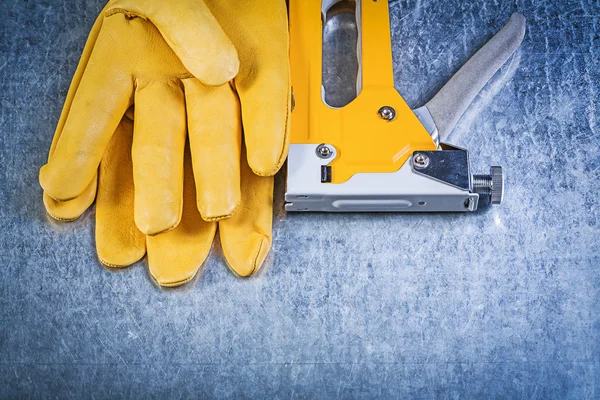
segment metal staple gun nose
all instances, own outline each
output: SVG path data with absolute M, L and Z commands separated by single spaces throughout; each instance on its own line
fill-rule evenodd
M 472 175 L 468 151 L 439 141 L 450 133 L 475 97 L 490 79 L 513 54 L 522 42 L 525 31 L 525 18 L 519 14 L 513 14 L 506 26 L 472 57 L 425 106 L 412 111 L 394 87 L 388 0 L 290 0 L 290 38 L 294 108 L 286 195 L 286 211 L 358 212 L 391 211 L 420 212 L 459 212 L 474 211 L 486 204 L 499 204 L 503 201 L 504 179 L 501 167 L 491 167 L 490 175 Z M 356 54 L 357 70 L 355 99 L 341 107 L 328 106 L 323 82 L 323 31 L 328 12 L 341 4 L 354 10 L 358 35 Z

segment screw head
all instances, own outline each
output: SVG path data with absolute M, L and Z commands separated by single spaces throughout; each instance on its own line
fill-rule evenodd
M 396 113 L 395 109 L 389 106 L 384 106 L 379 109 L 378 113 L 381 117 L 383 119 L 389 122 L 393 121 L 396 117 Z
M 322 159 L 328 159 L 333 155 L 333 151 L 329 146 L 325 144 L 322 144 L 317 147 L 316 152 L 317 156 Z
M 428 156 L 424 154 L 420 153 L 416 153 L 413 158 L 413 161 L 415 168 L 422 169 L 426 168 L 429 164 L 430 160 Z

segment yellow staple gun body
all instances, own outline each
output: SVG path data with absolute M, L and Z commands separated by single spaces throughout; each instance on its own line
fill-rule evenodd
M 290 0 L 290 40 L 294 105 L 286 198 L 286 210 L 292 211 L 473 211 L 477 208 L 484 191 L 491 196 L 493 180 L 496 185 L 494 202 L 498 202 L 498 189 L 502 190 L 501 171 L 496 168 L 490 176 L 471 177 L 468 153 L 464 150 L 439 143 L 434 108 L 432 112 L 426 107 L 413 111 L 395 89 L 392 58 L 388 2 L 368 0 Z M 355 98 L 343 107 L 334 107 L 326 104 L 323 83 L 323 33 L 328 11 L 342 1 L 354 8 L 358 37 L 356 51 L 358 66 Z M 477 185 L 486 187 L 477 189 Z
M 336 109 L 325 104 L 322 94 L 322 42 L 322 16 L 328 12 L 322 7 L 321 0 L 303 0 L 292 3 L 290 26 L 292 39 L 291 56 L 295 104 L 291 143 L 319 145 L 326 142 L 337 150 L 336 158 L 331 162 L 332 172 L 331 183 L 342 184 L 358 173 L 386 173 L 398 171 L 415 150 L 435 150 L 438 146 L 394 87 L 388 8 L 386 1 L 358 3 L 357 16 L 363 15 L 361 53 L 360 90 L 356 98 L 349 105 Z M 377 112 L 383 107 L 391 107 L 396 113 L 394 120 L 400 123 L 383 119 Z

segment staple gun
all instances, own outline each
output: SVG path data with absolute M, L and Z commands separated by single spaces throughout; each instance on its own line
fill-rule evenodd
M 290 39 L 294 111 L 288 165 L 286 211 L 347 212 L 470 212 L 491 204 L 501 204 L 504 193 L 504 178 L 501 166 L 492 166 L 489 175 L 472 175 L 468 150 L 441 142 L 452 130 L 475 97 L 490 79 L 520 46 L 525 34 L 525 17 L 514 13 L 507 24 L 471 58 L 425 106 L 412 110 L 394 87 L 388 0 L 291 0 L 289 4 L 290 18 Z M 355 97 L 342 106 L 329 103 L 323 81 L 324 30 L 331 14 L 340 9 L 353 12 L 357 31 L 355 54 L 346 59 L 344 68 L 355 63 Z

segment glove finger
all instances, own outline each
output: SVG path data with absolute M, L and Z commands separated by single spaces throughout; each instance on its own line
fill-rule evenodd
M 63 130 L 74 98 L 78 89 L 98 37 L 102 26 L 103 18 L 103 14 L 106 9 L 106 6 L 105 8 L 96 20 L 89 34 L 75 73 L 71 82 L 59 120 L 51 146 L 49 154 L 49 158 L 51 157 Z
M 97 183 L 97 177 L 94 177 L 92 181 L 81 195 L 70 201 L 62 202 L 53 199 L 46 193 L 43 194 L 43 200 L 47 213 L 53 218 L 57 220 L 66 222 L 73 221 L 80 217 L 93 203 L 96 197 Z
M 239 276 L 246 277 L 255 274 L 262 265 L 271 247 L 272 239 L 272 222 L 274 177 L 258 177 L 250 168 L 245 160 L 245 154 L 242 154 L 242 197 L 241 204 L 231 218 L 219 222 L 220 238 L 224 255 L 230 268 Z
M 49 158 L 51 157 L 62 132 L 70 110 L 73 100 L 78 89 L 85 70 L 102 26 L 103 16 L 104 10 L 96 20 L 91 30 L 70 86 L 59 120 L 52 142 L 49 153 Z M 96 197 L 97 181 L 97 177 L 94 177 L 90 183 L 81 194 L 81 195 L 72 200 L 64 202 L 56 201 L 44 191 L 43 200 L 47 213 L 53 218 L 60 221 L 72 221 L 80 217 L 93 203 Z
M 104 61 L 113 54 L 111 32 L 107 29 L 99 34 L 71 103 L 66 105 L 68 115 L 64 119 L 64 125 L 57 139 L 49 162 L 40 169 L 40 183 L 45 192 L 53 198 L 60 201 L 67 201 L 75 198 L 83 192 L 95 176 L 105 150 L 124 113 L 131 104 L 133 89 L 132 80 L 125 77 L 118 69 L 104 67 Z
M 139 84 L 135 96 L 135 121 L 133 146 L 132 151 L 135 188 L 135 221 L 139 229 L 147 235 L 154 235 L 176 228 L 181 218 L 183 199 L 183 161 L 186 138 L 186 120 L 184 95 L 179 81 L 174 82 L 154 82 L 147 84 Z
M 285 161 L 288 153 L 289 145 L 290 116 L 291 102 L 291 93 L 288 69 L 278 77 L 276 73 L 271 73 L 258 77 L 252 87 L 246 87 L 245 83 L 240 83 L 243 77 L 235 80 L 242 107 L 242 115 L 245 143 L 247 150 L 248 163 L 254 172 L 261 176 L 273 176 L 278 172 Z
M 259 176 L 270 176 L 276 174 L 286 160 L 289 143 L 289 134 L 291 95 L 287 8 L 284 0 L 239 1 L 235 0 L 206 0 L 206 3 L 222 25 L 223 29 L 237 47 L 240 60 L 240 70 L 234 81 L 240 98 L 244 133 L 249 165 Z
M 227 82 L 237 75 L 239 68 L 239 62 L 236 50 L 231 41 L 224 32 L 211 12 L 202 0 L 156 0 L 152 1 L 126 0 L 118 0 L 111 3 L 107 13 L 121 12 L 125 10 L 148 19 L 158 28 L 165 40 L 176 54 L 190 73 L 206 84 L 217 86 Z
M 133 138 L 133 123 L 125 116 L 113 136 L 100 165 L 98 191 L 96 203 L 96 247 L 99 260 L 105 265 L 111 267 L 124 267 L 134 264 L 146 255 L 146 236 L 137 229 L 134 220 L 134 188 L 131 151 Z
M 222 219 L 230 216 L 234 212 L 240 201 L 240 175 L 241 127 L 239 100 L 229 85 L 224 85 L 217 87 L 207 87 L 195 79 L 187 79 L 183 81 L 185 86 L 190 144 L 195 182 L 197 191 L 197 206 L 204 219 L 208 221 Z
M 215 235 L 217 226 L 217 222 L 207 222 L 203 220 L 196 206 L 196 193 L 189 149 L 186 149 L 185 160 L 184 197 L 183 215 L 180 224 L 173 230 L 160 235 L 147 237 L 148 260 L 150 273 L 160 286 L 171 287 L 182 285 L 193 279 L 209 254 Z

